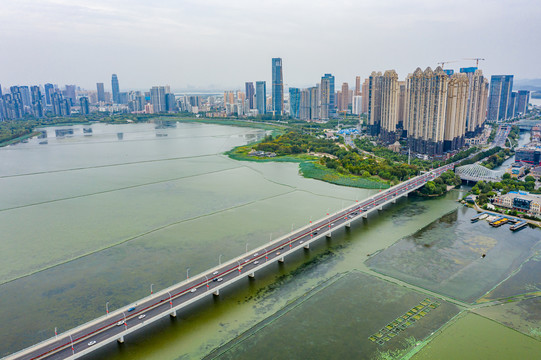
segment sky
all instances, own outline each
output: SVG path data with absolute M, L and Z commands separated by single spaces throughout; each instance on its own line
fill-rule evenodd
M 401 80 L 417 68 L 438 67 L 438 62 L 447 61 L 445 68 L 475 67 L 475 61 L 461 59 L 478 57 L 486 59 L 479 64 L 485 75 L 512 74 L 518 79 L 541 78 L 539 35 L 541 31 L 541 7 L 538 0 L 490 1 L 468 0 L 439 1 L 435 0 L 271 0 L 0 0 L 0 83 L 2 87 L 54 83 L 62 87 L 67 83 L 94 90 L 97 82 L 103 82 L 107 91 L 111 89 L 111 74 L 118 74 L 121 91 L 132 89 L 147 89 L 155 85 L 170 85 L 172 89 L 242 89 L 246 81 L 271 80 L 271 57 L 283 58 L 283 74 L 286 87 L 307 87 L 319 82 L 322 75 L 329 72 L 335 75 L 337 88 L 345 81 L 353 88 L 356 75 L 365 78 L 373 71 L 396 70 Z

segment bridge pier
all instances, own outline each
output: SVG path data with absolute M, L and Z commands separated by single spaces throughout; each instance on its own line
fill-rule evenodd
M 283 263 L 284 261 L 284 257 L 283 256 L 277 260 L 280 262 Z
M 173 310 L 170 314 L 170 315 L 172 318 L 176 318 L 177 315 L 176 310 Z
M 248 275 L 250 278 L 255 278 L 255 273 L 253 272 Z
M 219 296 L 219 289 L 218 289 L 214 291 L 213 294 L 215 296 Z
M 383 206 L 379 206 L 378 209 L 380 211 L 382 211 L 383 210 Z
M 332 233 L 330 232 L 329 231 L 326 235 L 327 238 L 331 238 L 332 237 Z
M 396 204 L 396 199 L 395 197 L 392 201 L 393 204 Z
M 124 336 L 122 336 L 118 338 L 117 341 L 119 344 L 123 344 L 124 342 Z
M 309 244 L 305 244 L 304 247 L 304 249 L 309 249 Z
M 361 216 L 366 219 L 367 219 L 368 215 L 366 212 Z
M 350 228 L 351 226 L 351 222 L 347 222 L 349 223 L 346 223 L 345 227 Z

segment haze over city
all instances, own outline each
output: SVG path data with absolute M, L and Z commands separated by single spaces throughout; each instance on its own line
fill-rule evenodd
M 2 0 L 0 19 L 3 55 L 0 61 L 0 78 L 3 86 L 31 83 L 75 84 L 87 88 L 94 88 L 96 82 L 108 82 L 112 73 L 118 73 L 122 89 L 143 89 L 158 84 L 170 84 L 172 89 L 211 89 L 242 88 L 245 80 L 270 80 L 270 57 L 281 57 L 284 62 L 284 86 L 312 86 L 326 71 L 335 74 L 338 83 L 345 81 L 352 82 L 356 75 L 364 77 L 374 70 L 395 69 L 402 79 L 417 68 L 436 67 L 438 62 L 447 61 L 450 68 L 476 66 L 474 61 L 461 59 L 480 57 L 487 59 L 478 65 L 487 75 L 513 73 L 517 79 L 541 78 L 541 73 L 535 60 L 541 56 L 541 48 L 532 45 L 532 36 L 540 32 L 541 8 L 533 1 L 497 1 L 488 3 L 477 1 L 436 2 L 430 1 L 379 1 L 375 2 L 325 1 L 274 1 L 270 2 L 241 0 L 224 2 L 215 0 L 146 2 L 142 1 L 69 1 L 55 0 L 14 2 Z

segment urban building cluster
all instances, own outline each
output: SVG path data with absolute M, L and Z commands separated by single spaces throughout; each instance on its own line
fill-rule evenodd
M 532 194 L 522 191 L 511 191 L 506 194 L 496 196 L 494 199 L 493 204 L 501 207 L 515 210 L 523 212 L 533 216 L 541 216 L 541 196 Z
M 111 78 L 111 92 L 106 92 L 104 83 L 97 83 L 95 91 L 85 90 L 73 85 L 66 85 L 62 91 L 57 85 L 48 83 L 43 86 L 11 86 L 8 93 L 3 94 L 0 86 L 0 120 L 22 118 L 26 116 L 42 117 L 47 115 L 62 116 L 78 113 L 85 115 L 94 112 L 168 113 L 173 112 L 188 112 L 211 117 L 224 117 L 287 116 L 299 120 L 324 122 L 343 114 L 366 115 L 368 122 L 367 134 L 378 138 L 384 144 L 395 147 L 399 139 L 407 141 L 409 150 L 422 154 L 437 156 L 457 150 L 479 137 L 484 128 L 485 121 L 501 121 L 527 113 L 530 93 L 525 90 L 513 91 L 513 75 L 492 75 L 490 82 L 477 67 L 461 68 L 459 72 L 438 67 L 433 71 L 429 66 L 424 71 L 418 68 L 401 82 L 396 71 L 374 72 L 362 82 L 360 76 L 356 77 L 353 90 L 346 81 L 336 91 L 334 75 L 326 72 L 314 86 L 306 88 L 289 87 L 286 94 L 284 87 L 283 63 L 281 58 L 272 58 L 270 96 L 267 95 L 267 81 L 246 82 L 243 90 L 225 91 L 223 95 L 175 95 L 168 86 L 154 86 L 148 91 L 131 91 L 121 92 L 118 77 L 115 73 Z

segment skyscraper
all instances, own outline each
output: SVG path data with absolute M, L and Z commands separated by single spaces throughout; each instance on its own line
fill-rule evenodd
M 311 93 L 310 89 L 302 89 L 300 93 L 300 105 L 299 116 L 300 120 L 304 120 L 305 121 L 310 120 L 311 100 Z
M 356 76 L 355 87 L 354 97 L 355 96 L 361 96 L 362 91 L 361 88 L 361 80 L 360 76 Z
M 44 112 L 43 109 L 43 98 L 41 92 L 41 90 L 39 86 L 32 86 L 31 88 L 32 108 L 34 116 L 39 117 L 43 117 Z
M 256 84 L 256 106 L 259 114 L 262 115 L 266 114 L 266 82 L 264 81 L 257 81 Z
M 464 139 L 466 131 L 466 117 L 468 110 L 468 102 L 469 80 L 467 74 L 461 72 L 453 74 L 449 79 L 447 91 L 446 112 L 444 130 L 444 151 L 449 151 L 456 150 L 464 146 L 465 141 Z
M 100 102 L 105 102 L 105 98 L 104 83 L 97 83 L 97 101 Z
M 377 136 L 380 134 L 381 120 L 381 89 L 382 73 L 373 71 L 368 79 L 367 90 L 366 88 L 368 105 L 367 111 L 368 117 L 368 134 L 372 136 Z
M 245 84 L 246 94 L 246 98 L 248 101 L 249 109 L 254 109 L 254 104 L 255 90 L 253 82 L 246 82 Z
M 48 105 L 52 105 L 52 95 L 54 91 L 54 85 L 49 83 L 47 83 L 44 85 L 46 104 Z
M 275 115 L 283 115 L 283 103 L 284 102 L 283 85 L 282 58 L 272 58 L 272 110 Z
M 300 115 L 301 90 L 298 88 L 289 88 L 289 96 L 290 112 L 290 116 L 296 119 L 299 119 Z
M 81 114 L 86 115 L 87 115 L 90 113 L 89 102 L 88 97 L 80 97 L 79 102 L 80 100 L 80 110 Z
M 120 100 L 119 83 L 118 79 L 116 74 L 112 74 L 112 81 L 111 79 L 112 87 L 112 91 L 113 103 L 118 104 L 120 104 Z M 154 111 L 156 111 L 155 108 Z
M 517 94 L 516 107 L 516 114 L 519 115 L 525 115 L 528 111 L 528 107 L 530 96 L 530 91 L 526 90 L 519 90 Z
M 468 68 L 460 68 L 460 72 L 466 75 L 469 81 L 468 92 L 468 96 L 466 118 L 466 137 L 473 137 L 482 131 L 486 115 L 486 111 L 488 92 L 488 80 L 483 75 L 482 71 L 473 66 Z
M 328 121 L 330 114 L 330 101 L 331 97 L 330 95 L 331 91 L 330 80 L 329 78 L 325 76 L 321 78 L 320 91 L 320 106 L 319 117 L 321 120 Z
M 406 96 L 406 121 L 404 125 L 408 138 L 408 144 L 412 150 L 421 153 L 432 155 L 443 154 L 444 129 L 446 113 L 446 109 L 448 77 L 441 67 L 438 67 L 433 71 L 429 66 L 424 72 L 418 67 L 413 74 L 408 75 L 407 79 Z
M 74 85 L 65 85 L 64 98 L 69 101 L 71 106 L 74 106 L 76 103 L 76 86 Z
M 151 98 L 151 104 L 153 105 L 153 109 L 154 113 L 166 112 L 166 90 L 164 86 L 155 86 L 150 89 Z
M 399 101 L 399 94 L 400 90 L 398 80 L 398 75 L 395 70 L 386 70 L 381 81 L 381 105 L 380 109 L 381 119 L 381 129 L 380 138 L 385 143 L 394 143 L 397 139 L 397 135 L 396 137 L 398 119 Z
M 492 121 L 498 121 L 505 120 L 507 117 L 508 104 L 511 97 L 513 82 L 513 75 L 492 75 L 490 83 L 490 91 L 488 99 L 488 103 L 487 120 Z
M 325 74 L 324 74 L 323 78 L 328 79 L 329 83 L 329 89 L 328 110 L 328 117 L 326 118 L 335 118 L 336 116 L 336 104 L 335 83 L 335 79 L 333 75 L 329 73 Z
M 0 84 L 0 98 L 1 98 L 3 94 L 2 93 L 2 89 Z
M 507 113 L 506 118 L 509 119 L 514 118 L 516 114 L 515 115 L 516 106 L 517 92 L 513 92 L 513 90 L 510 95 L 510 97 L 507 108 Z

